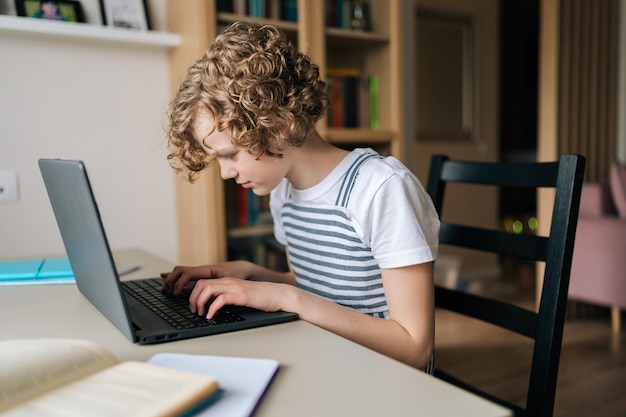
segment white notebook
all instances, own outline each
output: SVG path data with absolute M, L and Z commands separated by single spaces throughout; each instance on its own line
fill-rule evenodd
M 208 417 L 212 416 L 229 417 L 246 417 L 251 416 L 278 370 L 279 366 L 278 361 L 271 359 L 247 358 L 167 353 L 160 353 L 153 356 L 148 362 L 166 367 L 214 376 L 223 392 L 219 399 L 194 417 Z

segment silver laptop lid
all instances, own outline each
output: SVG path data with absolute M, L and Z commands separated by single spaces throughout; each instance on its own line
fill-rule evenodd
M 133 332 L 127 305 L 120 285 L 116 267 L 108 243 L 100 215 L 83 162 L 57 159 L 39 159 L 39 166 L 73 272 L 79 291 L 128 338 L 134 342 L 136 338 Z

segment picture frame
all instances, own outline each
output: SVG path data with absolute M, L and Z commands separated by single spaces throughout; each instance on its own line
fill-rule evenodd
M 84 23 L 85 19 L 82 6 L 79 0 L 50 0 L 43 2 L 40 0 L 15 0 L 16 11 L 18 16 L 42 19 L 46 20 L 61 21 Z
M 417 99 L 417 107 L 420 111 L 417 120 L 417 133 L 419 140 L 456 140 L 465 141 L 474 139 L 476 128 L 476 74 L 474 70 L 475 60 L 475 24 L 471 16 L 421 9 L 417 11 L 416 19 L 417 71 L 415 95 Z
M 100 6 L 103 24 L 110 27 L 144 31 L 151 30 L 151 24 L 147 0 L 100 0 Z

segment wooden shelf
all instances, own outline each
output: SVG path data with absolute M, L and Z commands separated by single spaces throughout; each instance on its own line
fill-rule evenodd
M 373 45 L 385 45 L 389 43 L 389 38 L 390 37 L 373 32 L 356 31 L 347 29 L 333 28 L 326 28 L 327 43 L 335 47 L 341 46 L 344 47 L 364 47 L 362 46 L 370 47 Z
M 176 34 L 152 31 L 137 31 L 121 29 L 85 23 L 63 22 L 50 21 L 14 16 L 0 15 L 0 34 L 3 38 L 8 35 L 13 35 L 21 37 L 28 36 L 39 38 L 56 39 L 81 43 L 127 45 L 168 50 L 177 46 L 181 43 L 181 37 Z
M 326 138 L 329 142 L 339 144 L 356 144 L 360 143 L 369 144 L 380 144 L 392 142 L 394 136 L 393 132 L 383 130 L 377 131 L 359 128 L 329 128 L 326 132 Z
M 298 31 L 298 26 L 297 22 L 292 22 L 284 20 L 274 19 L 261 18 L 257 18 L 247 15 L 240 15 L 229 13 L 221 12 L 217 14 L 217 20 L 222 23 L 232 23 L 238 21 L 249 21 L 254 22 L 260 24 L 264 24 L 273 25 L 282 30 L 286 32 L 292 32 L 294 33 Z
M 274 229 L 272 224 L 267 225 L 257 225 L 246 227 L 234 227 L 228 230 L 228 238 L 243 238 L 260 237 L 273 236 Z

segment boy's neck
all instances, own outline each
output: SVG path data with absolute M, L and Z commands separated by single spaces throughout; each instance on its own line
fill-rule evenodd
M 314 130 L 302 146 L 291 150 L 292 156 L 292 168 L 287 175 L 287 179 L 291 182 L 292 186 L 297 189 L 307 189 L 317 184 L 327 177 L 334 168 L 345 158 L 349 151 L 339 148 L 327 142 Z

